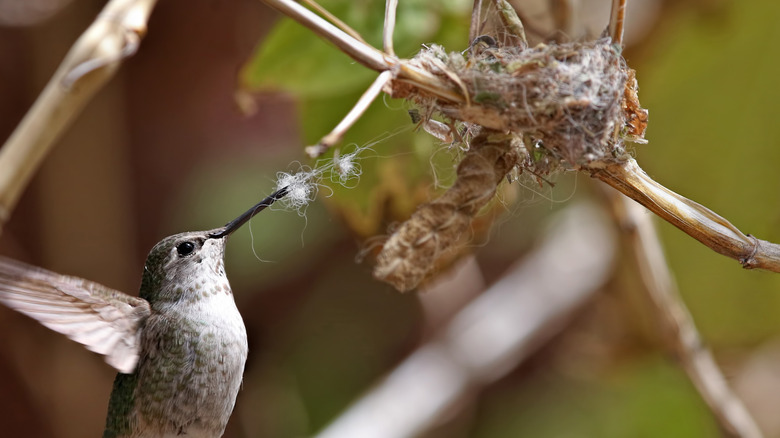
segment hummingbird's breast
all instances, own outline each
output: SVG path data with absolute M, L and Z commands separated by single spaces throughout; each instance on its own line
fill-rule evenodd
M 221 436 L 233 409 L 242 378 L 248 350 L 245 326 L 236 306 L 226 277 L 223 282 L 205 282 L 198 288 L 188 284 L 179 302 L 162 306 L 153 306 L 153 311 L 141 333 L 142 352 L 136 372 L 132 375 L 118 375 L 114 393 L 123 387 L 133 387 L 132 408 L 126 410 L 133 433 L 129 437 L 153 437 L 180 436 L 212 438 Z M 116 400 L 113 392 L 108 413 Z M 127 376 L 128 382 L 118 383 L 122 376 Z

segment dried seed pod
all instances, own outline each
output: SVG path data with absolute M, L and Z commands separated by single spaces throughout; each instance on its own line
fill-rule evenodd
M 456 182 L 439 198 L 419 206 L 415 213 L 389 238 L 377 258 L 377 264 L 373 272 L 374 277 L 391 284 L 401 291 L 408 291 L 414 288 L 432 272 L 437 261 L 445 254 L 457 246 L 462 234 L 468 230 L 475 215 L 494 197 L 497 186 L 511 169 L 520 161 L 524 151 L 520 137 L 484 129 L 471 141 L 470 148 L 458 166 Z

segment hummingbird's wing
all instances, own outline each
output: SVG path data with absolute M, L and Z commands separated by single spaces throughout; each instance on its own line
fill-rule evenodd
M 135 369 L 139 356 L 140 348 L 139 344 L 141 323 L 150 315 L 150 305 L 145 299 L 137 298 L 84 279 L 62 275 L 0 256 L 0 302 L 35 319 L 47 327 L 61 333 L 82 344 L 92 351 L 106 356 L 105 361 L 123 373 L 130 373 Z

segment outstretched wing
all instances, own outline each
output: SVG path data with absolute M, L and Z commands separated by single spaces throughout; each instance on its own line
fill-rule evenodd
M 123 373 L 130 373 L 135 369 L 139 356 L 140 326 L 150 313 L 149 302 L 83 279 L 62 275 L 0 256 L 0 303 L 31 317 L 47 327 L 61 333 L 82 344 L 92 351 L 106 356 L 105 361 Z

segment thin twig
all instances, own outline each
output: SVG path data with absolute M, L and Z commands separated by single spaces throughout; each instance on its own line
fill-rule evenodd
M 622 46 L 623 44 L 624 24 L 627 0 L 613 0 L 609 24 L 609 33 L 612 39 L 613 43 Z
M 398 0 L 387 0 L 385 14 L 383 32 L 383 46 L 385 53 L 391 56 L 395 56 L 393 45 L 393 38 L 396 20 L 396 13 L 398 4 Z
M 90 26 L 74 44 L 32 107 L 0 150 L 0 231 L 10 216 L 19 198 L 42 161 L 56 141 L 95 93 L 112 77 L 123 60 L 134 52 L 145 33 L 147 20 L 157 0 L 111 0 Z
M 301 0 L 306 4 L 347 34 L 359 41 L 367 45 L 369 44 L 364 40 L 360 34 L 336 16 L 331 13 L 325 8 L 320 5 L 313 0 Z
M 730 437 L 749 438 L 760 438 L 762 433 L 740 399 L 729 388 L 710 351 L 704 346 L 693 320 L 678 293 L 672 274 L 669 269 L 652 219 L 641 206 L 610 190 L 610 200 L 621 229 L 632 248 L 635 262 L 638 267 L 643 284 L 653 304 L 663 331 L 667 336 L 671 348 L 676 354 L 683 368 L 715 416 L 721 427 Z
M 602 216 L 591 205 L 576 205 L 565 210 L 545 236 L 539 248 L 528 255 L 505 276 L 461 310 L 443 330 L 428 343 L 417 349 L 385 378 L 319 434 L 317 438 L 401 438 L 418 436 L 450 415 L 466 395 L 502 377 L 529 357 L 540 347 L 566 326 L 573 312 L 580 308 L 608 278 L 615 249 L 614 237 L 605 226 Z
M 627 196 L 633 199 L 663 219 L 718 253 L 738 260 L 746 269 L 763 269 L 780 273 L 780 245 L 765 241 L 743 233 L 728 221 L 707 208 L 668 189 L 651 178 L 642 170 L 634 159 L 630 158 L 625 162 L 609 164 L 603 167 L 586 169 L 595 177 L 605 182 Z
M 365 112 L 382 90 L 384 86 L 392 80 L 394 74 L 390 71 L 383 71 L 361 97 L 356 104 L 338 125 L 316 145 L 307 147 L 306 152 L 310 157 L 315 158 L 321 155 L 342 139 L 346 132 Z
M 481 20 L 482 0 L 474 0 L 471 18 L 469 34 L 469 43 L 470 45 L 479 34 L 481 26 Z

